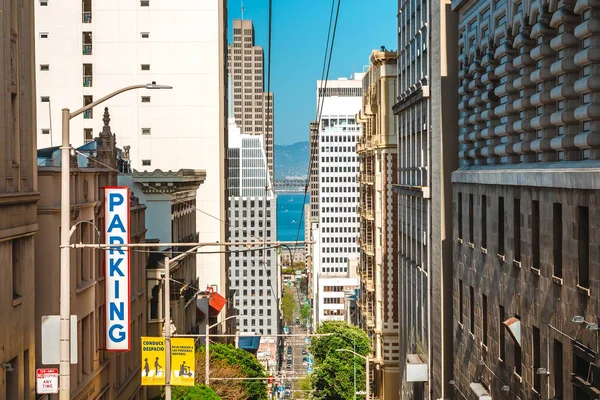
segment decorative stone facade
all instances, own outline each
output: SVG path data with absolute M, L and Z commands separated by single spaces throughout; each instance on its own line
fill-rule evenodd
M 600 262 L 598 247 L 600 205 L 598 175 L 600 171 L 596 84 L 600 60 L 597 56 L 600 14 L 600 3 L 587 0 L 500 0 L 452 1 L 459 18 L 459 155 L 461 168 L 453 174 L 454 262 L 454 373 L 455 391 L 472 395 L 471 388 L 489 392 L 493 398 L 509 395 L 523 399 L 593 399 L 600 392 L 597 337 L 594 326 L 577 320 L 598 323 L 598 299 Z M 520 335 L 509 328 L 520 323 Z
M 363 104 L 357 119 L 362 125 L 363 134 L 357 144 L 360 166 L 359 182 L 360 200 L 359 214 L 360 218 L 360 255 L 358 269 L 361 285 L 357 302 L 359 306 L 359 322 L 371 339 L 374 361 L 380 368 L 373 368 L 373 383 L 374 395 L 378 398 L 386 398 L 398 395 L 398 366 L 399 354 L 398 331 L 398 276 L 397 217 L 397 197 L 393 192 L 393 186 L 397 181 L 397 156 L 396 123 L 391 110 L 396 98 L 396 52 L 384 50 L 371 52 L 369 68 L 363 78 Z

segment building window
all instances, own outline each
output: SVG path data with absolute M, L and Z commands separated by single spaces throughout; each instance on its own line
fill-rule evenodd
M 458 238 L 461 239 L 463 238 L 462 231 L 462 193 L 458 193 L 458 205 L 457 203 L 458 209 Z
M 541 393 L 541 375 L 537 373 L 538 370 L 541 366 L 541 349 L 540 332 L 539 328 L 533 326 L 533 361 L 534 383 L 534 389 L 537 393 Z
M 142 165 L 145 166 L 151 166 L 151 160 L 147 159 L 143 160 L 142 161 Z
M 13 300 L 19 299 L 23 294 L 23 289 L 22 285 L 23 281 L 23 269 L 24 245 L 25 239 L 22 238 L 12 239 L 12 284 Z
M 150 69 L 150 64 L 141 64 L 141 70 L 144 71 L 149 71 Z
M 487 248 L 487 199 L 485 195 L 482 195 L 481 200 L 481 247 L 485 249 Z
M 474 243 L 474 217 L 473 213 L 474 209 L 473 202 L 473 194 L 469 194 L 468 206 L 469 210 L 468 211 L 469 215 L 468 219 L 469 225 L 469 242 L 470 244 Z
M 40 39 L 45 39 L 49 38 L 49 33 L 47 32 L 40 32 L 39 35 Z
M 522 377 L 522 351 L 521 347 L 517 342 L 516 340 L 513 340 L 514 352 L 514 372 L 520 377 Z M 520 320 L 520 316 L 515 314 L 515 318 Z
M 48 1 L 46 0 L 40 0 L 40 6 L 48 6 Z
M 88 63 L 89 64 L 83 64 L 83 87 L 92 87 L 93 85 L 93 65 Z
M 92 32 L 82 32 L 82 45 L 83 55 L 92 55 Z
M 532 203 L 532 267 L 540 269 L 540 222 L 539 218 L 540 214 L 539 207 L 539 201 L 534 200 Z
M 482 294 L 482 331 L 483 335 L 482 342 L 484 346 L 488 346 L 488 317 L 487 313 L 488 311 L 488 307 L 487 296 Z
M 142 96 L 141 98 L 141 102 L 144 103 L 150 103 L 151 98 L 149 97 L 151 96 Z
M 577 211 L 578 237 L 578 252 L 579 270 L 578 285 L 583 288 L 590 288 L 589 275 L 589 216 L 588 207 L 578 206 Z
M 93 140 L 93 129 L 89 128 L 84 128 L 84 144 L 87 143 L 92 142 Z
M 554 339 L 553 353 L 554 367 L 553 373 L 554 377 L 554 387 L 555 391 L 554 396 L 558 399 L 563 399 L 563 349 L 562 342 L 556 339 Z M 549 338 L 546 339 L 549 340 Z
M 513 223 L 514 233 L 513 231 L 514 240 L 513 247 L 514 245 L 513 260 L 517 261 L 521 261 L 521 227 L 520 204 L 520 199 L 514 199 L 513 204 L 514 204 L 513 213 Z
M 469 293 L 470 299 L 469 297 L 470 315 L 470 331 L 473 336 L 475 333 L 475 302 L 474 289 L 471 285 L 469 288 Z
M 563 236 L 562 217 L 562 204 L 558 203 L 553 203 L 553 254 L 554 268 L 553 275 L 557 277 L 562 278 L 562 240 Z
M 93 102 L 93 96 L 89 95 L 85 95 L 84 97 L 83 95 L 83 105 L 84 107 L 87 106 Z M 93 117 L 93 109 L 89 109 L 85 111 L 84 110 L 83 117 L 85 119 L 92 119 Z
M 498 340 L 499 346 L 499 356 L 500 360 L 504 360 L 506 356 L 505 339 L 505 328 L 504 324 L 505 318 L 505 311 L 503 306 L 499 304 L 499 331 L 498 329 L 499 336 Z
M 150 2 L 148 1 L 150 0 L 141 0 L 140 3 L 141 6 L 144 7 L 148 7 Z
M 144 39 L 148 39 L 150 37 L 150 33 L 148 32 L 141 32 L 141 38 Z
M 12 371 L 8 371 L 8 369 L 5 369 L 5 374 L 6 398 L 9 399 L 19 399 L 19 392 L 20 394 L 19 385 L 19 375 L 18 356 L 8 361 Z
M 463 281 L 459 279 L 458 283 L 459 287 L 459 323 L 462 327 L 463 323 Z
M 151 133 L 151 128 L 142 128 L 141 130 L 141 134 L 144 135 L 150 135 Z
M 50 97 L 48 96 L 41 96 L 41 102 L 50 102 Z
M 49 64 L 41 64 L 40 67 L 40 71 L 49 71 L 50 67 L 49 68 Z
M 92 0 L 83 0 L 82 5 L 82 23 L 91 23 L 92 21 Z
M 504 222 L 504 215 L 505 217 L 504 208 L 504 198 L 499 196 L 498 203 L 498 255 L 504 255 L 505 251 Z
M 41 129 L 41 134 L 46 135 L 50 134 L 50 129 Z

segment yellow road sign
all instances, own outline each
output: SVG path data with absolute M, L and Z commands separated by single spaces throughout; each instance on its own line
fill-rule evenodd
M 173 338 L 170 340 L 171 348 L 171 376 L 170 381 L 171 385 L 193 386 L 195 379 L 195 369 L 194 338 Z
M 142 353 L 141 385 L 165 385 L 165 374 L 166 356 L 165 339 L 160 337 L 142 337 L 141 339 Z

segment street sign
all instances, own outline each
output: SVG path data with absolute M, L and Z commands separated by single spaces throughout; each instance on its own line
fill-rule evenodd
M 59 370 L 56 368 L 47 368 L 43 369 L 37 369 L 36 372 L 37 385 L 36 386 L 38 394 L 57 394 L 59 387 Z

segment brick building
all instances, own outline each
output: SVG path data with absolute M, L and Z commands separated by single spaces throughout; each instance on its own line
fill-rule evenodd
M 393 186 L 397 181 L 397 152 L 396 121 L 391 111 L 396 98 L 397 67 L 395 51 L 375 51 L 370 54 L 369 67 L 363 78 L 363 104 L 356 118 L 362 125 L 362 134 L 356 146 L 360 164 L 359 186 L 360 246 L 358 269 L 361 284 L 357 303 L 359 307 L 360 324 L 370 337 L 373 350 L 373 378 L 374 394 L 379 398 L 390 398 L 398 395 L 398 364 L 399 360 L 398 325 L 398 295 L 397 198 L 393 191 Z
M 600 71 L 598 58 L 600 6 L 596 1 L 456 0 L 452 4 L 459 17 L 459 123 L 458 132 L 460 167 L 452 176 L 454 228 L 454 368 L 455 396 L 490 393 L 493 398 L 550 399 L 593 399 L 600 393 L 600 370 L 598 366 L 598 292 L 600 288 L 600 227 L 596 221 L 600 218 L 598 115 L 598 86 L 594 84 Z
M 449 394 L 453 360 L 452 341 L 452 305 L 449 298 L 452 288 L 452 265 L 451 172 L 457 168 L 456 142 L 457 101 L 456 58 L 456 15 L 452 14 L 450 0 L 435 1 L 427 0 L 401 0 L 398 5 L 398 98 L 393 110 L 397 117 L 398 135 L 398 225 L 399 277 L 400 398 L 421 399 L 434 399 L 447 398 Z

